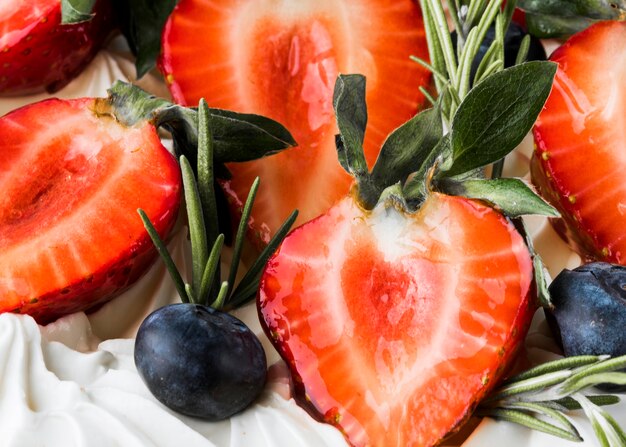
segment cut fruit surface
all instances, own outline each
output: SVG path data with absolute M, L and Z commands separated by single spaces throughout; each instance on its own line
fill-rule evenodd
M 94 17 L 90 21 L 69 25 L 61 25 L 61 0 L 0 0 L 0 95 L 23 95 L 45 90 L 52 92 L 61 88 L 80 72 L 95 55 L 112 30 L 113 26 L 111 0 L 99 0 L 94 10 Z
M 160 67 L 177 102 L 193 105 L 203 96 L 212 107 L 262 114 L 276 120 L 289 129 L 300 146 L 269 158 L 229 166 L 235 175 L 224 187 L 235 208 L 240 207 L 254 178 L 259 175 L 262 181 L 253 215 L 253 227 L 265 243 L 293 209 L 299 209 L 299 223 L 315 218 L 347 193 L 352 180 L 336 162 L 335 137 L 337 132 L 332 105 L 334 82 L 339 73 L 363 73 L 368 79 L 367 100 L 371 110 L 365 141 L 366 158 L 371 167 L 386 135 L 411 117 L 423 106 L 424 98 L 417 88 L 429 82 L 428 72 L 409 59 L 410 55 L 428 58 L 422 20 L 417 3 L 410 0 L 288 0 L 236 1 L 182 0 L 171 15 L 163 34 Z
M 599 23 L 574 36 L 550 57 L 559 64 L 552 92 L 534 128 L 536 150 L 532 162 L 532 177 L 540 192 L 562 213 L 563 219 L 552 223 L 584 257 L 624 264 L 626 260 L 626 183 L 622 180 L 626 168 L 626 22 L 609 21 Z
M 409 214 L 381 203 L 371 212 L 364 211 L 349 197 L 337 203 L 329 212 L 294 230 L 268 264 L 262 279 L 259 297 L 259 312 L 268 335 L 291 369 L 299 401 L 321 419 L 338 427 L 353 446 L 432 446 L 467 418 L 479 400 L 494 386 L 525 336 L 535 306 L 530 297 L 533 272 L 528 248 L 512 224 L 494 210 L 472 200 L 433 193 L 416 214 Z
M 95 114 L 95 99 L 81 99 L 71 101 L 49 100 L 19 109 L 0 119 L 0 187 L 3 193 L 0 199 L 0 310 L 31 314 L 40 322 L 47 322 L 71 312 L 88 309 L 108 299 L 128 286 L 142 274 L 155 257 L 156 253 L 137 213 L 137 208 L 144 209 L 162 236 L 167 234 L 175 222 L 180 198 L 180 176 L 177 162 L 161 144 L 154 127 L 146 122 L 131 128 L 120 125 L 112 116 Z

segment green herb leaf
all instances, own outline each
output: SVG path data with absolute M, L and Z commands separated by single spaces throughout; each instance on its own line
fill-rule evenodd
M 195 165 L 198 145 L 198 110 L 176 105 L 164 99 L 155 97 L 132 84 L 116 81 L 108 91 L 109 97 L 98 102 L 96 113 L 111 113 L 119 121 L 126 125 L 131 126 L 142 120 L 152 121 L 157 126 L 162 127 L 172 133 L 177 154 L 185 154 L 193 165 Z M 219 109 L 209 109 L 210 118 L 208 120 L 213 141 L 214 160 L 217 169 L 221 163 L 243 161 L 247 161 L 274 154 L 296 144 L 288 130 L 276 121 L 258 115 L 238 113 Z
M 386 188 L 399 182 L 404 183 L 409 175 L 421 166 L 432 150 L 439 141 L 443 133 L 443 127 L 440 114 L 440 108 L 436 107 L 423 111 L 395 130 L 388 136 L 383 145 L 377 160 L 372 170 L 371 177 L 372 182 L 380 192 Z
M 259 283 L 264 267 L 269 259 L 284 239 L 293 225 L 297 217 L 298 212 L 294 210 L 281 226 L 275 234 L 268 244 L 250 267 L 232 294 L 230 303 L 233 307 L 243 304 L 254 297 L 258 289 Z
M 494 205 L 509 217 L 514 217 L 532 214 L 559 217 L 559 212 L 541 198 L 520 179 L 506 178 L 502 179 L 478 180 L 467 180 L 462 182 L 446 179 L 438 182 L 437 186 L 443 191 L 449 194 L 486 201 Z
M 198 108 L 198 134 L 197 167 L 198 187 L 206 229 L 207 237 L 208 240 L 215 240 L 219 234 L 218 213 L 215 191 L 214 160 L 214 151 L 213 136 L 211 132 L 210 119 L 210 112 L 205 100 L 201 98 Z
M 529 33 L 534 36 L 542 39 L 553 38 L 566 38 L 587 28 L 598 21 L 597 20 L 584 17 L 562 17 L 545 15 L 541 14 L 526 13 L 526 21 Z
M 187 304 L 190 300 L 187 291 L 186 285 L 181 276 L 163 241 L 161 239 L 146 213 L 141 209 L 137 210 L 148 233 L 151 239 L 163 261 L 173 281 L 181 300 Z
M 140 78 L 149 71 L 154 68 L 161 49 L 161 36 L 164 25 L 179 0 L 117 0 L 116 8 L 124 19 L 122 30 L 131 48 L 136 56 L 136 65 L 137 77 Z
M 88 21 L 93 17 L 93 13 L 92 13 L 96 0 L 61 0 L 61 9 L 62 15 L 61 24 L 73 24 Z
M 481 410 L 481 415 L 489 416 L 521 425 L 531 429 L 539 431 L 571 441 L 581 441 L 582 439 L 577 431 L 574 433 L 538 418 L 519 410 L 496 408 L 495 409 Z
M 550 62 L 530 62 L 506 69 L 487 78 L 472 89 L 457 110 L 452 124 L 451 141 L 453 152 L 453 164 L 444 175 L 452 176 L 487 165 L 502 158 L 516 147 L 532 127 L 550 92 L 557 65 Z
M 576 429 L 563 413 L 570 410 L 582 408 L 590 421 L 601 445 L 626 445 L 626 436 L 615 420 L 597 405 L 610 405 L 619 401 L 616 395 L 585 395 L 586 389 L 600 382 L 616 385 L 626 383 L 626 373 L 612 371 L 626 367 L 626 356 L 611 358 L 607 356 L 576 356 L 545 363 L 509 379 L 482 402 L 479 407 L 478 414 L 491 416 L 513 422 L 567 439 L 574 435 L 579 436 Z M 543 419 L 548 418 L 551 422 Z
M 424 160 L 417 171 L 406 183 L 403 189 L 403 193 L 407 202 L 417 205 L 423 201 L 427 194 L 430 180 L 429 175 L 439 168 L 438 164 L 439 160 L 450 160 L 452 148 L 449 133 L 442 137 Z
M 626 0 L 518 0 L 518 7 L 527 12 L 550 16 L 573 17 L 585 17 L 594 19 L 607 20 L 623 18 L 626 8 Z
M 338 154 L 341 165 L 353 176 L 358 180 L 368 175 L 368 169 L 363 151 L 364 134 L 367 122 L 367 111 L 365 99 L 365 76 L 354 74 L 352 75 L 339 75 L 335 84 L 333 99 L 333 104 L 340 133 L 340 139 L 341 143 L 338 147 Z
M 184 190 L 184 194 L 188 218 L 191 243 L 192 257 L 192 289 L 195 295 L 201 290 L 202 279 L 209 255 L 208 250 L 207 238 L 201 203 L 196 181 L 190 164 L 186 157 L 183 155 L 180 160 Z
M 198 300 L 202 303 L 208 305 L 211 299 L 209 299 L 212 288 L 219 279 L 217 275 L 219 271 L 219 267 L 221 252 L 224 242 L 224 234 L 219 234 L 214 243 L 208 258 L 202 277 L 201 286 L 198 295 Z
M 244 205 L 236 236 L 228 279 L 229 291 L 233 289 L 239 265 L 242 248 L 245 237 L 245 233 L 248 227 L 250 217 L 252 208 L 260 183 L 259 177 L 256 177 L 251 187 Z

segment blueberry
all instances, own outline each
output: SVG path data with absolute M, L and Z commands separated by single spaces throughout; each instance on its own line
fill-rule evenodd
M 517 56 L 522 40 L 527 34 L 523 27 L 512 21 L 504 38 L 505 48 L 504 52 L 505 60 L 505 67 L 509 67 L 514 66 Z M 483 58 L 489 47 L 495 38 L 495 27 L 492 25 L 488 30 L 484 39 L 479 48 L 477 55 L 472 63 L 471 72 L 471 79 L 474 79 L 477 70 Z M 535 60 L 547 60 L 545 50 L 539 39 L 531 35 L 528 54 L 526 60 L 530 61 Z M 456 31 L 452 35 L 454 45 L 456 48 Z
M 607 263 L 595 262 L 571 270 L 564 270 L 554 280 L 549 288 L 555 309 L 548 316 L 548 321 L 557 341 L 561 342 L 565 356 L 584 355 L 604 355 L 618 356 L 626 354 L 626 282 L 626 267 Z
M 166 406 L 180 413 L 213 421 L 225 419 L 246 408 L 261 392 L 265 383 L 267 366 L 264 351 L 259 340 L 244 323 L 229 314 L 196 304 L 173 304 L 159 309 L 148 316 L 139 328 L 135 344 L 135 364 L 140 375 L 153 395 Z

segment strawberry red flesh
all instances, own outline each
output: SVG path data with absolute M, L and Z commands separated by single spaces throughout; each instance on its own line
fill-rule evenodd
M 229 166 L 235 175 L 225 188 L 235 208 L 240 207 L 254 178 L 260 175 L 262 182 L 253 215 L 253 227 L 265 243 L 294 208 L 300 210 L 299 222 L 307 221 L 319 215 L 347 193 L 352 180 L 337 163 L 334 137 L 337 132 L 332 105 L 334 82 L 339 73 L 360 72 L 368 77 L 367 99 L 371 111 L 365 141 L 366 158 L 371 167 L 386 135 L 415 114 L 425 101 L 417 87 L 428 83 L 429 73 L 408 58 L 412 55 L 428 58 L 421 15 L 417 3 L 410 0 L 353 0 L 344 2 L 303 0 L 277 3 L 272 1 L 221 1 L 181 0 L 164 29 L 160 65 L 176 101 L 194 106 L 201 96 L 213 107 L 260 114 L 275 119 L 290 130 L 299 146 L 272 157 Z
M 164 238 L 175 223 L 179 203 L 180 177 L 177 162 L 161 144 L 154 127 L 146 122 L 127 128 L 109 116 L 95 113 L 96 99 L 82 99 L 71 101 L 49 100 L 19 109 L 0 119 L 0 186 L 3 192 L 0 203 L 0 310 L 31 314 L 40 322 L 47 322 L 67 313 L 89 309 L 109 299 L 126 288 L 141 275 L 157 255 L 136 211 L 141 206 Z
M 467 417 L 480 399 L 494 386 L 525 335 L 534 307 L 528 295 L 532 284 L 532 267 L 528 249 L 514 226 L 497 212 L 475 201 L 433 193 L 415 215 L 379 205 L 371 213 L 363 210 L 349 197 L 339 202 L 327 213 L 293 231 L 269 263 L 262 278 L 259 301 L 261 319 L 273 343 L 290 366 L 299 400 L 321 419 L 338 427 L 352 445 L 425 446 L 434 445 Z
M 93 19 L 87 22 L 69 25 L 61 25 L 61 0 L 1 0 L 0 5 L 0 95 L 23 95 L 45 90 L 53 92 L 61 88 L 82 71 L 95 55 L 113 28 L 112 12 L 112 3 L 108 0 L 99 0 L 96 5 Z
M 532 178 L 542 194 L 562 213 L 563 221 L 554 221 L 557 228 L 584 257 L 626 264 L 626 185 L 623 180 L 626 164 L 625 146 L 626 140 L 626 22 L 600 22 L 573 37 L 552 55 L 551 59 L 559 64 L 552 92 L 535 126 L 534 134 L 537 148 L 532 162 Z

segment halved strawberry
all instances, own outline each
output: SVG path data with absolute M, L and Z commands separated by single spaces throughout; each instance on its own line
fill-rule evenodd
M 65 314 L 94 307 L 127 287 L 142 274 L 157 254 L 135 210 L 140 207 L 146 211 L 162 236 L 166 236 L 177 218 L 181 183 L 177 161 L 162 145 L 152 124 L 144 120 L 131 127 L 123 125 L 111 115 L 111 109 L 105 100 L 81 99 L 67 101 L 52 99 L 22 108 L 0 118 L 0 187 L 3 192 L 0 198 L 0 312 L 8 311 L 33 315 L 42 324 Z
M 112 29 L 112 2 L 108 0 L 99 0 L 95 7 L 93 19 L 89 21 L 70 25 L 61 25 L 61 0 L 2 0 L 0 4 L 0 94 L 5 95 L 27 94 L 43 90 L 53 92 L 64 86 L 84 68 L 94 56 Z
M 338 73 L 357 72 L 365 74 L 369 79 L 368 102 L 372 105 L 365 148 L 368 163 L 372 165 L 386 134 L 415 114 L 425 100 L 418 88 L 429 81 L 429 73 L 408 58 L 411 54 L 426 59 L 427 52 L 421 15 L 417 3 L 411 0 L 349 0 L 233 1 L 181 0 L 169 18 L 163 33 L 160 66 L 175 100 L 183 104 L 195 104 L 203 96 L 211 106 L 266 115 L 282 123 L 292 132 L 299 147 L 271 158 L 229 167 L 235 175 L 224 187 L 235 207 L 240 207 L 254 178 L 260 175 L 262 184 L 253 213 L 253 226 L 261 240 L 266 242 L 293 209 L 299 209 L 299 222 L 307 221 L 321 213 L 347 193 L 351 180 L 336 164 L 334 138 L 337 130 L 333 120 L 332 105 L 333 83 Z
M 626 264 L 626 184 L 622 175 L 626 170 L 626 89 L 626 22 L 607 21 L 599 23 L 576 35 L 555 51 L 551 58 L 559 67 L 552 92 L 534 130 L 536 148 L 531 167 L 532 179 L 542 194 L 561 212 L 563 220 L 552 220 L 558 230 L 584 257 Z
M 162 239 L 174 225 L 180 199 L 181 177 L 177 161 L 161 144 L 155 126 L 166 128 L 173 135 L 175 151 L 197 161 L 202 182 L 199 188 L 203 198 L 212 193 L 212 169 L 208 169 L 207 152 L 198 154 L 196 148 L 199 137 L 212 133 L 212 160 L 218 167 L 227 162 L 251 159 L 277 152 L 293 144 L 292 136 L 279 124 L 262 116 L 240 114 L 223 110 L 209 110 L 211 125 L 201 129 L 196 109 L 187 109 L 151 95 L 134 86 L 118 81 L 111 86 L 108 98 L 64 100 L 53 99 L 26 106 L 0 118 L 0 187 L 3 193 L 0 199 L 0 312 L 8 311 L 31 314 L 42 324 L 68 313 L 91 308 L 111 298 L 137 279 L 157 254 L 136 210 L 142 208 Z M 205 216 L 209 235 L 217 234 L 217 216 L 212 213 Z
M 550 208 L 518 179 L 484 179 L 480 166 L 497 160 L 514 148 L 530 129 L 549 92 L 555 67 L 548 63 L 532 62 L 488 77 L 471 90 L 457 110 L 449 133 L 444 136 L 439 107 L 424 111 L 389 135 L 371 172 L 367 169 L 361 146 L 365 125 L 364 112 L 365 80 L 358 75 L 339 76 L 334 98 L 340 135 L 338 150 L 341 165 L 356 178 L 352 193 L 321 216 L 292 231 L 269 262 L 262 277 L 258 303 L 261 320 L 271 341 L 291 368 L 297 397 L 315 416 L 338 427 L 353 446 L 432 446 L 465 420 L 503 374 L 523 340 L 536 306 L 532 297 L 534 260 L 522 234 L 504 213 L 512 217 L 527 213 L 554 213 Z M 532 78 L 535 84 L 520 91 L 520 83 Z M 508 132 L 485 132 L 485 126 L 495 130 L 505 126 Z M 494 91 L 498 91 L 498 101 L 492 101 Z M 499 150 L 489 153 L 483 146 Z M 488 205 L 496 204 L 502 212 Z
M 495 384 L 522 340 L 534 308 L 528 298 L 532 279 L 532 264 L 525 242 L 510 222 L 493 209 L 472 200 L 432 193 L 416 215 L 405 213 L 387 202 L 368 212 L 357 205 L 352 197 L 344 199 L 324 215 L 293 231 L 267 266 L 261 285 L 260 312 L 273 341 L 293 371 L 298 397 L 325 421 L 338 426 L 354 446 L 432 446 L 465 418 L 484 395 Z

